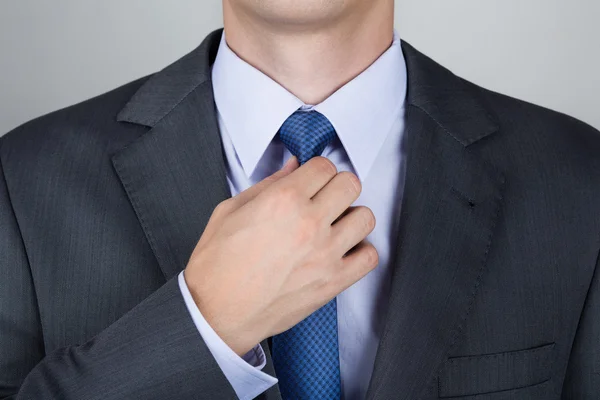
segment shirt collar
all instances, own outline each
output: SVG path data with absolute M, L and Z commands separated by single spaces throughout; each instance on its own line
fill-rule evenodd
M 398 33 L 394 31 L 393 43 L 372 65 L 321 103 L 312 107 L 330 120 L 359 178 L 364 181 L 395 121 L 403 108 L 407 89 L 407 73 Z M 238 57 L 228 46 L 223 33 L 212 71 L 213 89 L 217 108 L 245 173 L 250 177 L 268 146 L 283 123 L 295 110 L 306 105 L 298 98 L 276 82 Z

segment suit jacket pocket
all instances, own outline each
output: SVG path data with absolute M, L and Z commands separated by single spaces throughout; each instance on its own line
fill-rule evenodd
M 542 383 L 548 380 L 551 374 L 551 365 L 554 358 L 554 342 L 539 347 L 516 351 L 477 356 L 456 357 L 448 359 L 445 363 L 439 377 L 439 397 L 443 398 L 465 396 L 496 392 L 527 387 Z

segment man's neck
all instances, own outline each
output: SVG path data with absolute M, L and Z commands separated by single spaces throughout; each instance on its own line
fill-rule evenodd
M 336 21 L 326 27 L 306 27 L 290 24 L 275 25 L 264 21 L 258 21 L 238 10 L 234 10 L 224 1 L 224 26 L 228 46 L 241 58 L 280 84 L 307 104 L 318 104 L 370 66 L 391 45 L 393 38 L 393 1 L 373 1 L 376 5 L 347 16 L 344 20 Z

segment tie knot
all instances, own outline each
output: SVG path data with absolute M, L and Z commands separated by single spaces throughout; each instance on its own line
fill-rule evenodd
M 280 138 L 288 150 L 297 157 L 300 164 L 303 164 L 310 159 L 321 154 L 328 144 L 332 142 L 336 135 L 335 129 L 327 118 L 316 110 L 304 111 L 299 110 L 295 112 L 284 122 L 279 131 Z

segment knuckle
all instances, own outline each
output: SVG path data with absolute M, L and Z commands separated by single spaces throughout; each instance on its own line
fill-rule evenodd
M 361 206 L 360 209 L 362 216 L 365 229 L 369 232 L 372 232 L 374 229 L 376 224 L 376 220 L 375 216 L 373 212 L 370 208 L 363 206 Z
M 336 279 L 336 275 L 332 272 L 330 268 L 329 269 L 325 269 L 320 271 L 318 280 L 321 287 L 329 287 L 336 284 L 335 283 Z
M 303 217 L 300 221 L 298 228 L 298 235 L 299 239 L 302 243 L 306 243 L 316 234 L 319 227 L 318 219 L 311 217 Z
M 330 284 L 336 291 L 335 295 L 340 294 L 338 293 L 342 291 L 339 288 L 343 287 L 345 281 L 346 281 L 347 277 L 344 269 L 344 265 L 341 260 L 336 263 L 330 263 Z
M 353 193 L 357 194 L 357 195 L 361 193 L 362 191 L 362 185 L 358 177 L 354 174 L 350 172 L 346 171 L 339 173 L 341 179 L 345 180 L 344 181 L 344 184 L 347 189 Z
M 215 208 L 212 214 L 218 217 L 221 217 L 229 213 L 233 205 L 233 198 L 231 198 L 223 201 L 218 204 Z
M 294 212 L 295 207 L 297 206 L 298 196 L 293 188 L 289 187 L 281 187 L 276 190 L 267 192 L 261 202 L 261 206 L 260 210 L 267 215 L 277 218 L 285 217 Z
M 267 186 L 273 183 L 278 180 L 281 176 L 283 174 L 281 170 L 280 170 L 275 173 L 263 179 L 259 184 L 264 185 L 262 186 Z
M 294 188 L 290 186 L 285 186 L 278 189 L 273 199 L 277 204 L 282 205 L 289 205 L 296 204 L 299 198 L 298 191 Z
M 304 219 L 306 226 L 311 232 L 316 233 L 320 227 L 321 223 L 320 219 L 313 215 L 309 215 L 304 218 Z
M 336 296 L 340 291 L 339 289 L 342 283 L 342 280 L 339 273 L 335 274 L 329 270 L 321 273 L 319 277 L 319 287 L 322 288 L 324 297 L 328 298 L 332 298 Z
M 333 177 L 337 173 L 337 169 L 333 162 L 326 158 L 321 156 L 316 156 L 308 162 L 312 163 L 317 172 Z
M 379 261 L 379 255 L 376 249 L 373 245 L 369 244 L 369 245 L 364 247 L 363 250 L 367 265 L 369 269 L 373 269 L 378 265 Z

